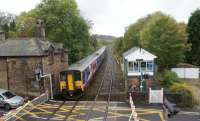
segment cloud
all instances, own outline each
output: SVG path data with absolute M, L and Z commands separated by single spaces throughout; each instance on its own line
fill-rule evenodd
M 178 21 L 183 21 L 187 23 L 189 17 L 191 13 L 199 7 L 200 7 L 200 0 L 77 0 L 79 7 L 83 14 L 83 16 L 93 21 L 94 25 L 93 26 L 92 32 L 94 33 L 101 34 L 109 34 L 117 36 L 122 36 L 124 32 L 125 27 L 135 22 L 140 18 L 152 13 L 156 11 L 161 11 L 173 17 Z
M 11 13 L 19 15 L 21 12 L 26 11 L 27 11 L 34 8 L 41 0 L 0 0 L 0 11 L 8 12 Z
M 135 22 L 140 18 L 152 13 L 156 11 L 161 11 L 173 17 L 178 21 L 183 21 L 187 23 L 188 19 L 193 11 L 200 7 L 200 0 L 76 0 L 80 10 L 81 14 L 87 19 L 91 20 L 93 24 L 92 30 L 92 33 L 103 34 L 108 34 L 118 36 L 122 36 L 124 32 L 125 27 Z M 22 12 L 23 11 L 27 11 L 34 8 L 41 0 L 0 0 L 0 10 L 2 11 L 6 11 L 11 13 L 18 14 Z

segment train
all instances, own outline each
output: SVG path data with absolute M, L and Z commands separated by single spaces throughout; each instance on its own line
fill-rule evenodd
M 60 73 L 60 90 L 66 97 L 70 97 L 72 98 L 78 96 L 83 95 L 85 90 L 86 90 L 91 80 L 99 68 L 103 61 L 105 57 L 106 52 L 106 48 L 107 47 L 103 46 L 92 54 L 82 59 L 74 64 L 70 65 L 67 69 L 61 72 Z

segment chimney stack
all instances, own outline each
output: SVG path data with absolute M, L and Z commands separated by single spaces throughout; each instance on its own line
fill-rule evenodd
M 45 31 L 42 20 L 38 19 L 36 25 L 37 23 L 36 27 L 37 25 L 37 37 L 43 39 L 41 40 L 45 40 Z

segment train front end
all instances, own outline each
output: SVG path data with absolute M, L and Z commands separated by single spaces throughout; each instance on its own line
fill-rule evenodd
M 67 99 L 68 98 L 72 99 L 78 97 L 80 97 L 83 93 L 84 89 L 83 84 L 83 82 L 81 78 L 81 72 L 76 70 L 66 70 L 68 71 L 64 71 L 60 73 L 60 91 L 65 94 Z

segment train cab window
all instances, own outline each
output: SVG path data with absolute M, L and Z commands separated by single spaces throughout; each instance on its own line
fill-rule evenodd
M 66 81 L 67 79 L 66 73 L 65 72 L 61 72 L 60 75 L 61 82 L 62 81 Z
M 80 81 L 81 79 L 81 72 L 79 71 L 74 71 L 74 80 L 76 81 Z

